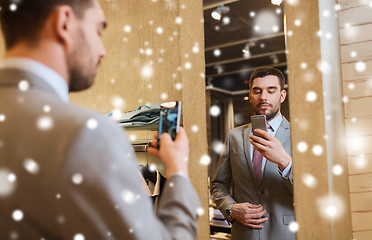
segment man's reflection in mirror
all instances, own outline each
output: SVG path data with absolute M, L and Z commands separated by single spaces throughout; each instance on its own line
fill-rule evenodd
M 288 240 L 295 239 L 295 233 L 291 232 L 288 227 L 290 223 L 294 221 L 292 163 L 291 152 L 290 129 L 289 121 L 281 113 L 281 105 L 284 101 L 287 93 L 284 89 L 285 77 L 279 69 L 268 67 L 255 69 L 249 80 L 249 100 L 256 115 L 266 115 L 267 127 L 266 131 L 256 128 L 255 133 L 264 136 L 260 137 L 253 135 L 251 123 L 232 129 L 228 134 L 223 151 L 219 160 L 216 174 L 211 184 L 211 189 L 213 200 L 228 221 L 232 223 L 231 235 L 233 240 L 243 239 Z

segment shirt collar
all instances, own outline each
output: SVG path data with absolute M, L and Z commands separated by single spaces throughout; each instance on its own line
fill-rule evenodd
M 282 121 L 283 117 L 281 114 L 281 112 L 278 116 L 273 119 L 269 121 L 268 122 L 273 129 L 275 133 L 277 131 Z
M 2 60 L 0 64 L 0 68 L 14 68 L 25 71 L 29 72 L 37 76 L 51 87 L 64 102 L 69 102 L 69 91 L 68 86 L 66 82 L 61 75 L 60 76 L 57 72 L 41 63 L 34 60 L 28 58 L 24 58 L 16 57 L 14 58 L 6 58 Z

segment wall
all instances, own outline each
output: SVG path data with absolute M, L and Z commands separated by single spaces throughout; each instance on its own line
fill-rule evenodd
M 357 0 L 339 0 L 340 7 L 339 16 L 340 41 L 342 69 L 342 76 L 345 101 L 344 105 L 345 115 L 346 132 L 348 140 L 348 145 L 349 175 L 353 239 L 366 240 L 372 239 L 372 147 L 372 68 L 372 10 L 370 1 Z
M 294 187 L 295 214 L 297 225 L 293 224 L 292 229 L 297 231 L 297 240 L 323 239 L 346 240 L 352 239 L 350 204 L 348 184 L 348 170 L 345 146 L 342 94 L 339 57 L 338 28 L 334 0 L 310 0 L 306 1 L 294 0 L 285 1 L 287 57 L 288 69 L 288 87 L 291 94 L 289 105 L 291 117 L 291 133 Z

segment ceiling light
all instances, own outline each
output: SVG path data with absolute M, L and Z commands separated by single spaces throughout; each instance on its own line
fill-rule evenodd
M 212 11 L 211 15 L 213 19 L 220 21 L 222 17 L 222 13 L 223 14 L 227 13 L 230 9 L 228 6 L 224 6 L 222 5 L 218 7 L 213 11 Z
M 250 48 L 255 46 L 255 43 L 253 42 L 248 42 L 250 43 L 246 43 L 243 49 L 242 48 L 243 55 L 245 58 L 249 58 L 251 55 Z
M 278 64 L 279 62 L 279 60 L 276 54 L 271 55 L 270 57 L 272 60 L 273 64 Z
M 282 0 L 271 0 L 271 2 L 274 6 L 275 5 L 279 6 L 282 2 Z
M 251 55 L 249 43 L 248 42 L 242 50 L 243 54 L 243 55 L 245 58 L 249 58 Z
M 220 74 L 224 71 L 222 66 L 218 64 L 219 65 L 215 65 L 214 67 L 218 75 L 219 74 Z

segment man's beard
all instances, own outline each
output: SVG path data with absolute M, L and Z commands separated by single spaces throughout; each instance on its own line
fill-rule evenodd
M 95 75 L 94 74 L 88 75 L 89 74 L 84 74 L 78 66 L 79 65 L 76 65 L 69 69 L 69 91 L 72 92 L 81 91 L 87 89 L 93 84 Z
M 93 66 L 92 60 L 89 54 L 89 48 L 87 44 L 86 38 L 81 29 L 79 32 L 76 42 L 75 48 L 72 53 L 68 57 L 67 62 L 69 77 L 69 92 L 81 91 L 86 89 L 90 87 L 93 83 L 95 75 L 94 69 L 90 69 L 89 67 Z
M 278 109 L 273 109 L 273 105 L 266 102 L 262 102 L 258 104 L 257 104 L 254 110 L 255 114 L 258 115 L 265 115 L 267 120 L 270 120 L 274 118 L 280 110 L 280 107 L 276 108 Z M 266 104 L 270 106 L 273 110 L 266 112 L 264 109 L 263 111 L 266 113 L 262 113 L 262 110 L 259 109 L 259 108 L 262 104 Z

